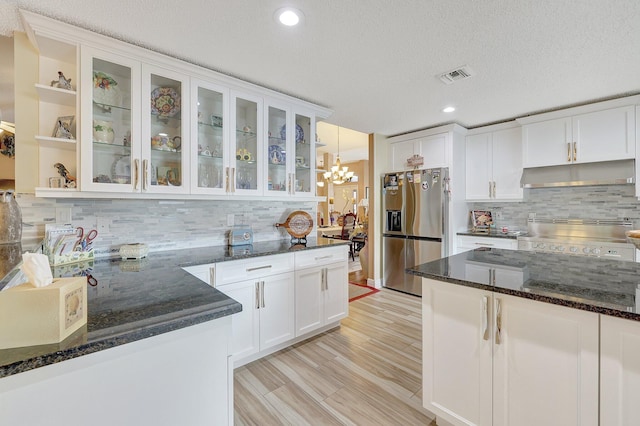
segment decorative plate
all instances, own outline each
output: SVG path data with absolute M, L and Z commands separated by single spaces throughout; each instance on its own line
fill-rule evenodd
M 154 89 L 151 93 L 151 114 L 160 116 L 161 117 L 173 117 L 180 111 L 181 105 L 181 101 L 179 93 L 175 89 L 168 87 L 161 87 Z
M 304 132 L 301 126 L 297 124 L 296 125 L 296 134 L 295 139 L 297 143 L 300 143 L 304 141 Z M 280 135 L 283 140 L 287 139 L 286 138 L 286 124 L 281 127 Z
M 131 184 L 131 160 L 129 156 L 122 156 L 114 161 L 111 168 L 111 174 L 112 182 L 116 183 L 125 184 Z
M 269 148 L 269 163 L 274 164 L 284 164 L 286 161 L 286 156 L 285 152 L 283 152 L 282 148 L 277 145 L 270 145 Z
M 313 222 L 312 218 L 310 214 L 304 211 L 295 211 L 290 214 L 285 222 L 281 224 L 276 224 L 276 228 L 277 227 L 283 226 L 292 237 L 297 238 L 304 238 L 310 233 L 313 228 Z

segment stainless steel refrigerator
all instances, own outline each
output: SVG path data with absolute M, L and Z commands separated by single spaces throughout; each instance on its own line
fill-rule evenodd
M 446 240 L 448 199 L 448 168 L 439 169 L 425 169 L 394 173 L 388 173 L 383 176 L 383 212 L 384 216 L 382 237 L 383 285 L 394 290 L 421 296 L 421 278 L 404 273 L 406 268 L 440 258 L 447 253 L 448 244 Z

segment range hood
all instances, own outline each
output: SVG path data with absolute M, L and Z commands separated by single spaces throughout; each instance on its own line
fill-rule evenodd
M 521 187 L 526 188 L 559 187 L 574 186 L 587 186 L 621 184 L 633 184 L 635 181 L 635 160 L 627 160 L 574 164 L 529 168 L 524 169 L 521 181 Z

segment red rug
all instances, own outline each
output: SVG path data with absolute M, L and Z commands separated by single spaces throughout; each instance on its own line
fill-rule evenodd
M 370 295 L 379 292 L 379 289 L 367 286 L 363 284 L 359 284 L 351 282 L 349 282 L 349 303 L 354 301 Z

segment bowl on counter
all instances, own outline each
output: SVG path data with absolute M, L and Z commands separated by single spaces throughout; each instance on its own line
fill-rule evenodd
M 625 232 L 625 235 L 627 239 L 630 243 L 634 244 L 637 249 L 640 249 L 640 230 L 630 230 Z

